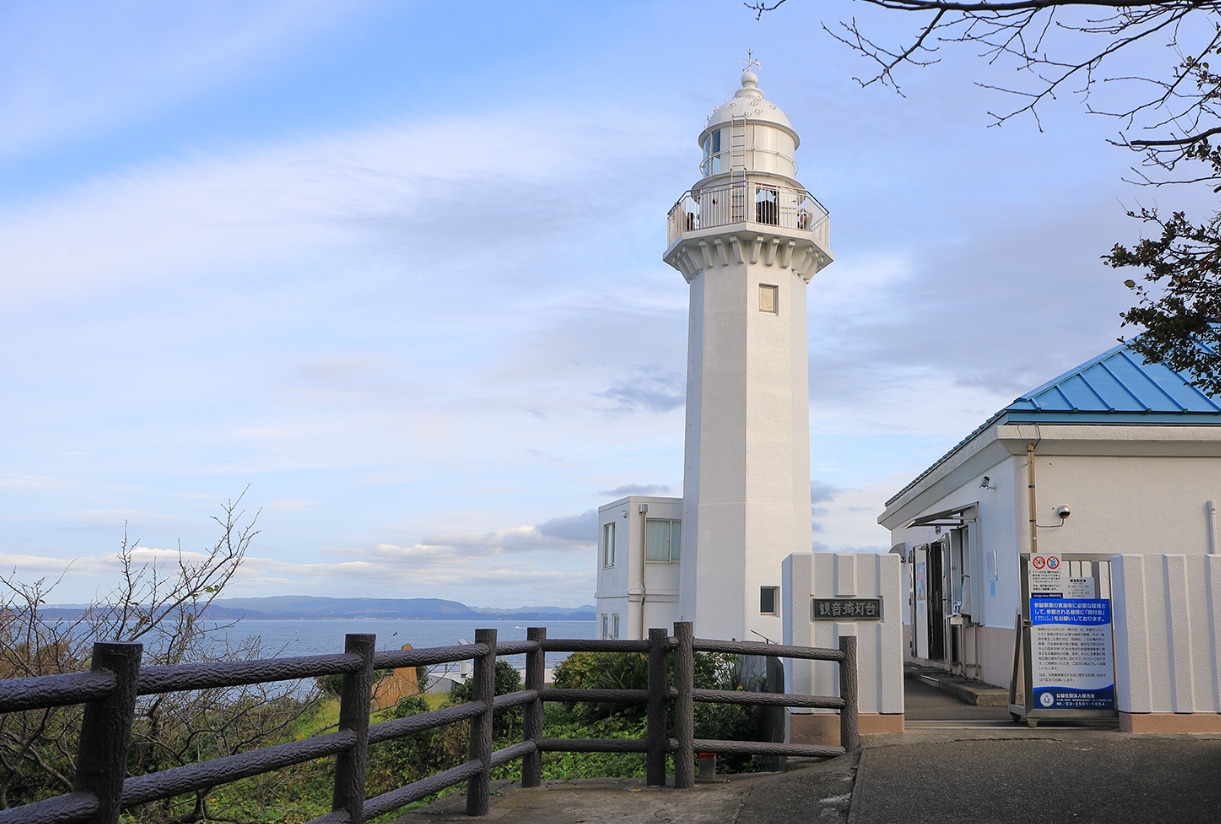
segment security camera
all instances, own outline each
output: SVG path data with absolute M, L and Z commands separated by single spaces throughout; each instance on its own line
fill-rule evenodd
M 1057 508 L 1056 513 L 1060 519 L 1064 519 L 1070 516 L 1071 512 L 1070 508 L 1066 505 L 1062 505 Z

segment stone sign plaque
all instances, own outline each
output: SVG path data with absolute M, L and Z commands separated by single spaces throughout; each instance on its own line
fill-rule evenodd
M 811 620 L 851 621 L 868 620 L 881 620 L 883 616 L 882 611 L 882 600 L 879 596 L 871 598 L 813 598 L 811 608 Z

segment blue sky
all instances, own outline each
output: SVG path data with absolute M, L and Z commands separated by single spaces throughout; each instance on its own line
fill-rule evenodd
M 109 588 L 124 527 L 152 555 L 210 545 L 219 503 L 243 493 L 262 530 L 231 593 L 451 598 L 483 606 L 592 603 L 595 507 L 629 491 L 681 495 L 687 285 L 663 263 L 666 211 L 698 177 L 697 137 L 709 112 L 734 92 L 747 48 L 761 60 L 760 85 L 802 134 L 799 178 L 829 207 L 835 262 L 809 285 L 812 467 L 817 547 L 883 551 L 889 537 L 875 522 L 885 499 L 1013 397 L 1114 344 L 1127 291 L 1098 257 L 1140 230 L 1121 209 L 1159 197 L 1120 182 L 1133 158 L 1105 143 L 1117 125 L 1064 98 L 1044 110 L 1042 133 L 1029 118 L 992 129 L 987 113 L 1008 103 L 969 81 L 978 68 L 966 52 L 904 77 L 904 95 L 854 81 L 870 67 L 819 28 L 869 11 L 841 0 L 792 2 L 759 21 L 738 2 L 500 3 L 496 2 L 13 3 L 0 5 L 0 372 L 5 400 L 0 416 L 0 565 L 28 581 L 71 567 L 54 600 L 77 601 Z M 905 20 L 878 17 L 874 31 L 897 39 Z

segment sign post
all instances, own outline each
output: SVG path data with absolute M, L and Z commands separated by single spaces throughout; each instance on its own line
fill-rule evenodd
M 1053 555 L 1024 553 L 1021 557 L 1022 602 L 1016 642 L 1021 655 L 1015 655 L 1010 712 L 1015 721 L 1025 720 L 1033 728 L 1042 717 L 1100 718 L 1117 716 L 1112 636 L 1109 567 L 1109 556 L 1088 554 Z M 1022 665 L 1023 696 L 1020 705 L 1016 700 L 1019 659 Z

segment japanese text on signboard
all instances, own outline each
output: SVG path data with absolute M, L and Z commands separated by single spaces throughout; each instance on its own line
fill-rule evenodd
M 814 598 L 812 602 L 812 620 L 880 620 L 882 616 L 882 603 L 881 598 L 840 598 L 830 599 Z

